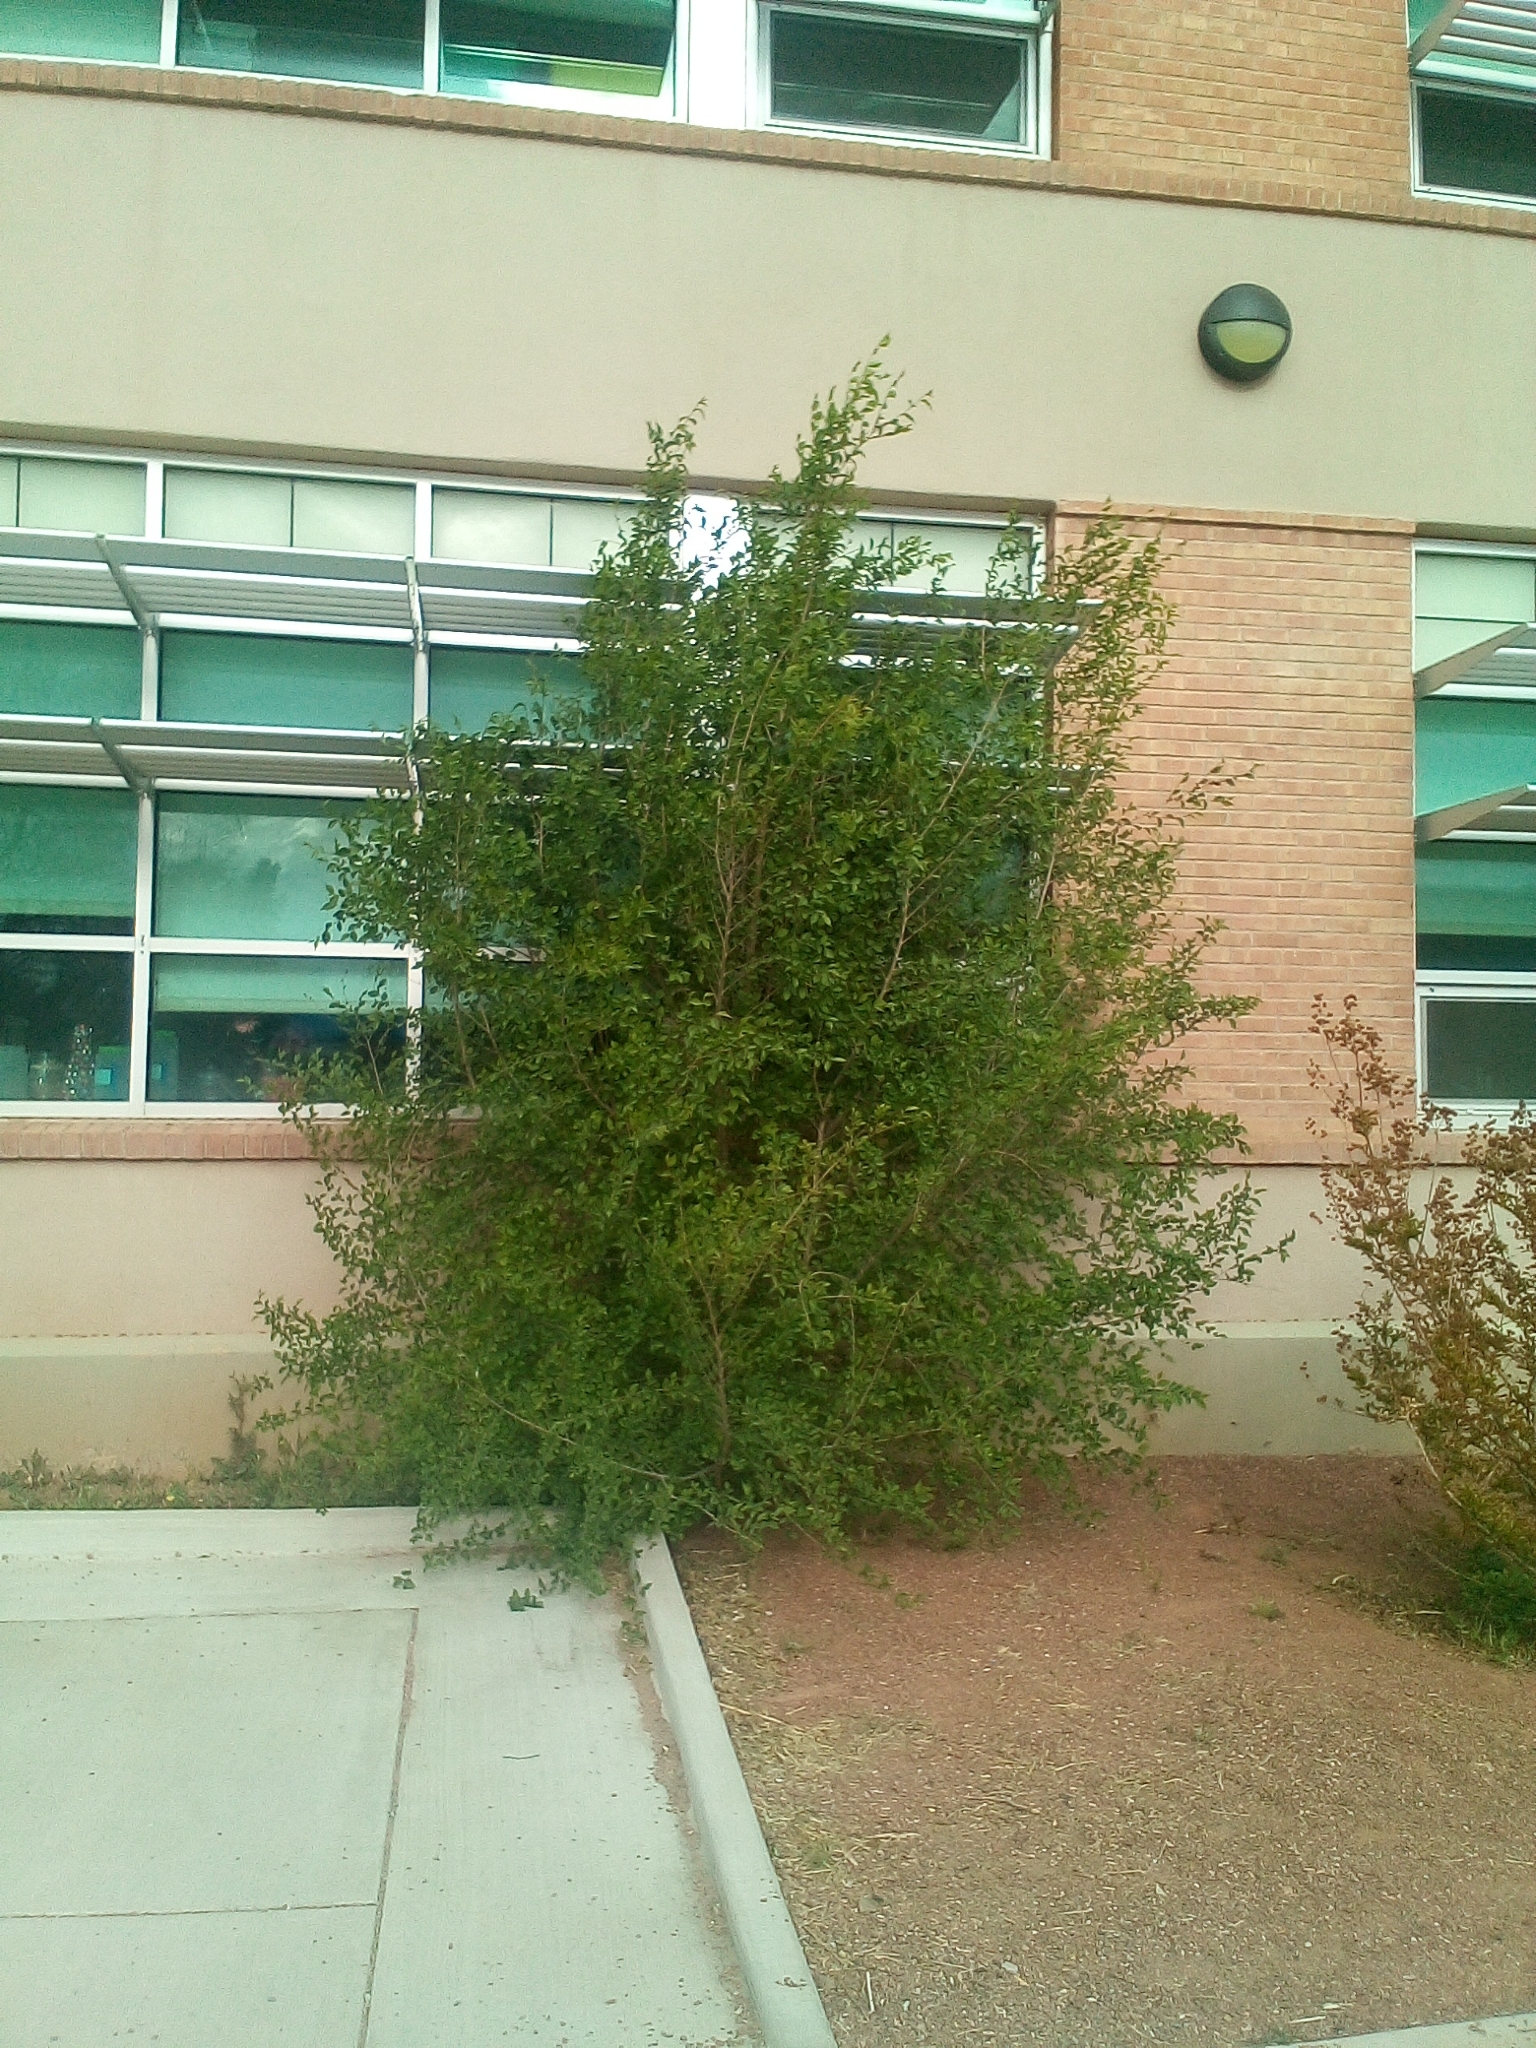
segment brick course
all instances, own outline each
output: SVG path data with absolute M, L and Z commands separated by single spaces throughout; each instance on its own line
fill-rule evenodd
M 1306 1073 L 1319 1048 L 1307 1029 L 1312 996 L 1358 995 L 1363 1012 L 1383 1030 L 1392 1060 L 1411 1072 L 1414 1046 L 1413 697 L 1411 674 L 1411 530 L 1326 520 L 1286 524 L 1185 512 L 1145 515 L 1134 530 L 1161 534 L 1168 550 L 1163 587 L 1177 609 L 1165 667 L 1144 698 L 1129 793 L 1151 802 L 1180 776 L 1222 763 L 1256 773 L 1235 790 L 1232 808 L 1192 820 L 1182 864 L 1182 899 L 1192 915 L 1217 916 L 1227 927 L 1207 958 L 1205 982 L 1214 991 L 1256 993 L 1261 1007 L 1234 1028 L 1201 1035 L 1189 1050 L 1203 1104 L 1240 1115 L 1259 1160 L 1305 1162 L 1323 1156 L 1305 1125 L 1318 1109 Z M 1089 509 L 1079 507 L 1057 520 L 1057 545 L 1071 545 Z

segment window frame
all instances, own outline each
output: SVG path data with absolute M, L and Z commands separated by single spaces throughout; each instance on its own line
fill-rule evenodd
M 1519 1003 L 1536 1009 L 1536 974 L 1487 970 L 1417 970 L 1415 980 L 1415 1050 L 1416 1086 L 1420 1102 L 1448 1112 L 1458 1130 L 1487 1122 L 1504 1123 L 1518 1110 L 1518 1100 L 1510 1098 L 1451 1098 L 1443 1100 L 1430 1092 L 1428 1077 L 1428 1008 L 1435 1001 Z M 1536 1094 L 1527 1105 L 1536 1111 Z
M 1414 197 L 1455 203 L 1506 207 L 1523 212 L 1536 212 L 1536 196 L 1507 195 L 1482 190 L 1429 184 L 1423 176 L 1422 97 L 1427 90 L 1481 101 L 1498 100 L 1530 107 L 1536 116 L 1531 94 L 1516 89 L 1469 85 L 1457 80 L 1432 76 L 1414 76 L 1411 81 L 1410 112 L 1411 189 Z
M 849 137 L 907 147 L 1046 160 L 1051 156 L 1051 64 L 1054 9 L 1037 25 L 960 18 L 926 9 L 919 0 L 889 0 L 889 5 L 849 5 L 840 0 L 752 0 L 756 19 L 752 33 L 752 83 L 748 125 L 770 133 Z M 993 41 L 1012 40 L 1020 45 L 1021 139 L 1013 142 L 859 124 L 801 122 L 775 118 L 772 113 L 772 34 L 774 17 L 783 14 L 823 17 L 862 25 L 923 29 Z

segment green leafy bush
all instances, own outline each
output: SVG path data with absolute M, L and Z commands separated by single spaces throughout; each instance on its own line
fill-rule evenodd
M 750 1537 L 788 1523 L 836 1540 L 869 1516 L 953 1526 L 1009 1513 L 1022 1474 L 1133 1455 L 1151 1413 L 1195 1397 L 1146 1362 L 1148 1340 L 1190 1331 L 1196 1302 L 1223 1276 L 1247 1277 L 1254 1193 L 1238 1180 L 1201 1202 L 1201 1180 L 1242 1133 L 1186 1099 L 1178 1041 L 1249 1006 L 1199 993 L 1193 977 L 1214 926 L 1176 927 L 1171 903 L 1183 817 L 1226 798 L 1219 778 L 1183 784 L 1160 811 L 1136 811 L 1121 794 L 1128 726 L 1167 629 L 1156 551 L 1100 526 L 1036 594 L 1027 533 L 1012 531 L 971 625 L 875 624 L 881 587 L 924 566 L 922 547 L 858 550 L 849 539 L 860 456 L 910 423 L 877 363 L 815 409 L 795 472 L 743 510 L 723 568 L 684 544 L 691 424 L 653 438 L 649 494 L 625 541 L 600 569 L 585 627 L 589 704 L 470 738 L 417 734 L 414 801 L 378 802 L 336 860 L 337 921 L 349 935 L 418 947 L 428 981 L 411 1090 L 368 1068 L 311 1087 L 360 1105 L 340 1134 L 312 1126 L 326 1169 L 318 1222 L 347 1279 L 344 1303 L 327 1317 L 269 1304 L 281 1355 L 320 1409 L 362 1417 L 361 1438 L 414 1465 L 431 1511 L 508 1507 L 543 1519 L 554 1555 L 581 1570 L 634 1530 L 714 1521 Z
M 1417 1102 L 1413 1084 L 1386 1061 L 1380 1033 L 1360 1017 L 1353 997 L 1336 1016 L 1319 997 L 1312 1024 L 1330 1055 L 1328 1068 L 1314 1068 L 1315 1081 L 1329 1092 L 1331 1115 L 1348 1140 L 1348 1158 L 1323 1172 L 1328 1209 L 1341 1240 L 1361 1255 L 1379 1288 L 1357 1302 L 1351 1325 L 1339 1332 L 1343 1366 L 1368 1415 L 1410 1427 L 1436 1480 L 1476 1540 L 1468 1559 L 1472 1603 L 1517 1620 L 1536 1565 L 1536 1123 L 1524 1106 L 1504 1124 L 1484 1124 L 1450 1139 L 1454 1118 L 1442 1108 Z M 1449 1168 L 1465 1167 L 1463 1194 Z

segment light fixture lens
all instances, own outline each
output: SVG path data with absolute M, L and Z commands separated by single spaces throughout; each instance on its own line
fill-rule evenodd
M 1286 329 L 1276 323 L 1260 320 L 1226 320 L 1214 324 L 1214 330 L 1221 348 L 1238 362 L 1254 365 L 1267 365 L 1277 360 L 1284 349 L 1289 338 Z
M 1267 289 L 1251 284 L 1229 286 L 1206 308 L 1199 325 L 1198 342 L 1205 361 L 1216 374 L 1233 383 L 1252 383 L 1267 375 L 1286 353 L 1293 335 L 1290 316 L 1282 301 Z

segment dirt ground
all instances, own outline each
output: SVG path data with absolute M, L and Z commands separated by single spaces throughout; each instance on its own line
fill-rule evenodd
M 1166 1459 L 1160 1507 L 1121 1480 L 1095 1483 L 1089 1497 L 1103 1518 L 1086 1527 L 1040 1500 L 1017 1540 L 953 1552 L 893 1541 L 839 1562 L 802 1540 L 776 1541 L 754 1560 L 708 1536 L 684 1544 L 679 1561 L 714 1676 L 814 1971 L 842 2048 L 1046 2042 L 1055 2048 L 1291 2042 L 1536 2008 L 1536 1670 L 1502 1668 L 1439 1636 L 1433 1610 L 1446 1582 L 1423 1545 L 1438 1502 L 1416 1467 L 1393 1459 Z

